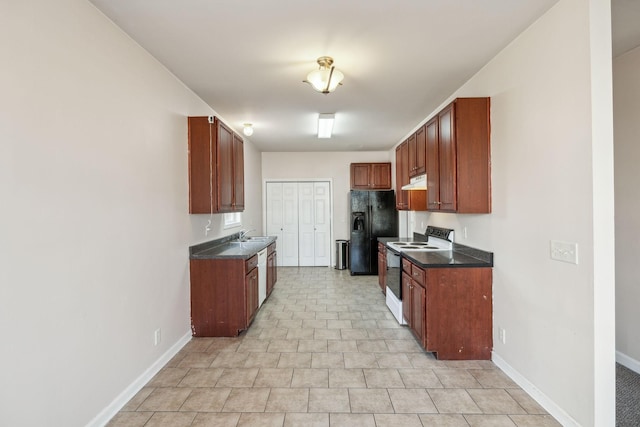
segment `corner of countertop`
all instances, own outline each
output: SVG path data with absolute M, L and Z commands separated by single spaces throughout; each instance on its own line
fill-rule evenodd
M 480 260 L 489 264 L 493 268 L 493 253 L 491 252 L 471 247 L 453 242 L 453 249 L 454 251 Z

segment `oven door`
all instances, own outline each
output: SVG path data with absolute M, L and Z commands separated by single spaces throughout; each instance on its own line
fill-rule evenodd
M 386 300 L 386 304 L 389 309 L 398 322 L 398 323 L 402 325 L 406 324 L 402 311 L 403 309 L 401 289 L 401 277 L 402 273 L 401 264 L 401 258 L 400 254 L 391 250 L 387 250 L 387 279 Z
M 402 301 L 401 288 L 401 258 L 400 254 L 388 249 L 387 250 L 387 290 L 393 293 L 397 300 Z

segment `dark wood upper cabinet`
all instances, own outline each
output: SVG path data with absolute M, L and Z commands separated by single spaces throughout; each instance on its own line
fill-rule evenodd
M 217 128 L 217 153 L 216 172 L 218 176 L 217 202 L 218 212 L 229 212 L 233 210 L 234 196 L 234 168 L 233 131 L 219 121 Z
M 427 185 L 427 210 L 437 210 L 439 202 L 440 175 L 439 158 L 438 117 L 436 116 L 425 125 L 426 131 L 426 163 Z
M 216 117 L 211 121 L 209 117 L 188 117 L 189 171 L 189 212 L 194 214 L 203 213 L 217 213 L 243 211 L 244 207 L 244 186 L 243 143 L 242 139 Z
M 439 125 L 439 162 L 440 176 L 439 199 L 439 209 L 445 211 L 457 211 L 456 188 L 457 164 L 456 155 L 456 145 L 454 123 L 454 105 L 450 104 L 438 115 Z
M 423 190 L 414 190 L 412 191 L 402 190 L 401 187 L 409 183 L 410 179 L 409 170 L 409 140 L 406 140 L 396 148 L 396 210 L 403 210 L 424 211 L 427 207 L 426 199 L 427 195 L 427 191 Z
M 466 213 L 491 213 L 490 145 L 490 98 L 457 98 L 426 124 L 427 209 L 431 211 Z
M 391 165 L 390 161 L 385 163 L 352 163 L 350 167 L 351 189 L 372 190 L 391 189 Z
M 351 189 L 370 189 L 370 179 L 371 169 L 369 163 L 352 163 L 350 167 L 351 183 Z
M 408 191 L 401 190 L 402 186 L 407 184 L 409 179 L 408 170 L 408 141 L 405 141 L 396 147 L 396 210 L 408 210 L 407 195 Z
M 233 186 L 234 190 L 233 205 L 233 211 L 243 211 L 245 206 L 244 201 L 244 150 L 243 139 L 234 133 L 233 144 L 234 175 Z
M 412 135 L 408 138 L 408 166 L 409 176 L 412 177 L 424 174 L 426 170 L 425 166 L 426 156 L 426 147 L 425 126 L 422 126 Z

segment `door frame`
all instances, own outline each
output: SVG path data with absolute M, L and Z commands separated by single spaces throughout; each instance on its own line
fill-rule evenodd
M 329 206 L 330 214 L 330 243 L 329 241 L 330 263 L 329 268 L 332 268 L 335 264 L 335 252 L 332 248 L 334 240 L 334 201 L 333 178 L 268 178 L 263 179 L 262 190 L 262 228 L 266 235 L 267 225 L 267 183 L 303 183 L 328 182 L 330 195 L 329 201 L 330 207 Z

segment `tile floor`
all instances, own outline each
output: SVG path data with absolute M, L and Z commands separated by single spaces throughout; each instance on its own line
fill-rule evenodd
M 347 270 L 308 268 L 278 268 L 278 281 L 272 294 L 262 307 L 248 331 L 236 338 L 195 338 L 187 344 L 111 421 L 108 426 L 261 426 L 378 426 L 496 426 L 543 427 L 560 425 L 490 361 L 438 361 L 429 353 L 422 351 L 406 327 L 399 326 L 387 310 L 375 276 L 350 276 Z

